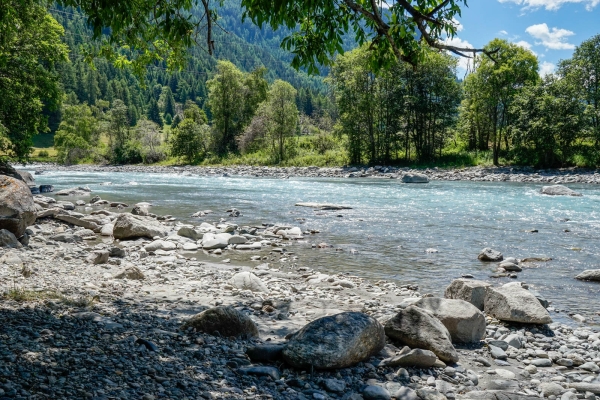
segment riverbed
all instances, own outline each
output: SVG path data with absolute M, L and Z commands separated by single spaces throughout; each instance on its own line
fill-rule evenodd
M 299 258 L 296 264 L 328 272 L 345 272 L 373 280 L 383 279 L 418 285 L 421 293 L 443 294 L 444 287 L 453 279 L 469 273 L 477 279 L 500 283 L 516 280 L 509 278 L 489 278 L 496 271 L 496 264 L 479 262 L 476 257 L 482 248 L 490 247 L 500 251 L 508 258 L 547 257 L 552 261 L 529 264 L 516 279 L 529 284 L 553 303 L 553 319 L 565 320 L 567 312 L 585 315 L 592 324 L 600 305 L 600 285 L 575 280 L 574 276 L 586 269 L 597 269 L 600 265 L 600 248 L 597 231 L 600 226 L 600 186 L 569 183 L 570 188 L 582 193 L 583 197 L 556 197 L 539 194 L 542 184 L 509 182 L 433 181 L 427 184 L 404 184 L 398 179 L 351 179 L 292 177 L 281 179 L 272 177 L 198 176 L 192 174 L 160 173 L 48 171 L 36 176 L 36 184 L 51 184 L 58 190 L 75 186 L 88 186 L 103 199 L 131 204 L 146 200 L 153 204 L 151 211 L 159 215 L 169 214 L 181 220 L 198 224 L 226 219 L 239 225 L 257 225 L 265 223 L 282 223 L 321 231 L 291 247 Z M 350 206 L 351 210 L 321 211 L 294 206 L 298 202 L 324 202 Z M 251 252 L 226 252 L 222 258 L 230 258 L 233 264 L 250 264 Z M 204 210 L 215 211 L 201 218 L 191 218 L 192 213 Z M 233 218 L 225 211 L 230 208 L 240 209 L 241 217 Z M 334 248 L 314 249 L 311 245 L 323 242 L 331 244 Z

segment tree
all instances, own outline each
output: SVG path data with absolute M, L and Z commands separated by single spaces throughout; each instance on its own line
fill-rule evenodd
M 214 78 L 208 81 L 207 84 L 209 90 L 208 103 L 213 119 L 213 126 L 215 131 L 217 151 L 221 154 L 236 150 L 236 137 L 243 131 L 244 113 L 244 74 L 234 66 L 231 62 L 225 61 L 219 61 L 217 65 L 217 73 Z
M 149 104 L 149 107 L 147 112 L 147 116 L 149 120 L 155 123 L 161 127 L 163 126 L 163 122 L 158 105 L 157 101 L 154 99 L 152 99 Z
M 260 105 L 263 107 L 257 114 L 264 116 L 266 133 L 271 143 L 271 148 L 276 162 L 280 162 L 284 160 L 286 155 L 286 144 L 290 137 L 293 137 L 298 123 L 298 110 L 295 102 L 296 90 L 288 83 L 281 80 L 276 80 L 270 88 L 268 96 L 268 100 Z
M 63 111 L 62 121 L 59 126 L 54 138 L 54 145 L 58 152 L 58 161 L 67 164 L 72 164 L 85 157 L 89 154 L 90 150 L 96 146 L 99 140 L 100 129 L 98 120 L 94 116 L 90 107 L 87 104 L 66 106 Z
M 527 86 L 516 96 L 511 106 L 511 113 L 514 117 L 515 141 L 521 161 L 530 161 L 542 167 L 564 166 L 569 160 L 573 143 L 580 137 L 584 124 L 585 103 L 580 96 L 579 88 L 567 80 L 549 74 L 540 84 Z M 533 157 L 529 157 L 532 152 Z
M 175 100 L 172 92 L 169 86 L 166 86 L 163 90 L 162 96 L 164 100 L 163 103 L 163 114 L 165 118 L 168 113 L 171 117 L 176 114 L 175 104 Z
M 558 73 L 562 77 L 572 82 L 572 84 L 579 88 L 579 94 L 588 106 L 586 114 L 587 118 L 587 123 L 590 129 L 592 139 L 597 149 L 600 149 L 600 35 L 596 35 L 580 44 L 575 50 L 572 59 L 563 61 L 559 65 Z
M 173 131 L 173 135 L 171 141 L 171 155 L 178 157 L 183 157 L 189 165 L 199 158 L 203 157 L 207 151 L 210 138 L 210 127 L 205 124 L 200 124 L 190 118 L 185 118 Z
M 107 135 L 109 139 L 109 158 L 118 163 L 123 163 L 127 158 L 127 146 L 129 138 L 129 124 L 128 109 L 122 100 L 116 99 L 108 113 L 108 120 Z
M 7 0 L 0 7 L 0 94 L 0 124 L 4 126 L 5 136 L 4 151 L 22 161 L 27 160 L 33 144 L 32 140 L 34 135 L 47 129 L 46 117 L 42 112 L 44 108 L 48 110 L 55 110 L 59 107 L 62 96 L 55 67 L 59 63 L 67 60 L 67 46 L 60 41 L 64 30 L 46 11 L 41 5 L 31 0 Z
M 162 134 L 159 125 L 147 119 L 141 119 L 138 123 L 135 129 L 136 138 L 140 141 L 142 148 L 142 154 L 143 162 L 148 164 L 158 162 L 165 159 L 165 155 L 161 148 L 162 142 Z
M 539 81 L 537 57 L 530 51 L 501 39 L 495 39 L 485 46 L 488 50 L 495 49 L 494 60 L 487 57 L 479 57 L 475 63 L 475 72 L 468 76 L 465 85 L 470 88 L 465 92 L 468 95 L 466 109 L 472 112 L 484 113 L 483 119 L 480 115 L 464 117 L 480 121 L 484 119 L 483 123 L 488 123 L 491 128 L 490 137 L 493 154 L 494 165 L 498 165 L 501 147 L 503 143 L 507 152 L 509 148 L 509 130 L 512 121 L 510 111 L 511 104 L 516 95 L 527 85 L 534 85 Z

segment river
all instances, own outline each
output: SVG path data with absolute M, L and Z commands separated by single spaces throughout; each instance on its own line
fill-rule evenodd
M 280 223 L 300 226 L 304 229 L 318 229 L 322 233 L 307 238 L 309 242 L 296 244 L 293 249 L 299 257 L 298 265 L 310 267 L 323 272 L 346 272 L 375 280 L 384 279 L 419 285 L 421 293 L 440 295 L 451 280 L 465 274 L 496 283 L 514 281 L 510 278 L 490 279 L 496 268 L 495 263 L 483 263 L 477 260 L 478 252 L 486 246 L 500 251 L 507 257 L 551 257 L 552 261 L 540 263 L 524 269 L 518 276 L 519 281 L 527 282 L 549 300 L 560 313 L 553 313 L 553 319 L 565 320 L 565 312 L 578 313 L 594 320 L 600 307 L 600 284 L 576 281 L 574 276 L 586 269 L 600 269 L 600 187 L 595 185 L 573 184 L 568 186 L 581 193 L 584 197 L 557 197 L 541 195 L 539 191 L 542 185 L 504 182 L 487 183 L 464 181 L 457 182 L 435 181 L 421 185 L 402 184 L 399 180 L 361 179 L 201 177 L 178 174 L 116 173 L 47 171 L 36 177 L 36 184 L 53 184 L 56 190 L 76 186 L 88 186 L 103 199 L 132 203 L 146 201 L 154 204 L 151 211 L 159 215 L 170 214 L 181 220 L 197 223 L 228 218 L 226 210 L 232 206 L 242 211 L 242 216 L 230 219 L 239 225 L 254 225 L 264 223 Z M 299 202 L 326 202 L 351 206 L 352 210 L 320 211 L 293 206 Z M 227 252 L 233 263 L 247 264 L 251 253 Z M 310 243 L 326 242 L 345 251 L 311 249 Z M 208 208 L 216 212 L 201 219 L 190 218 L 191 214 Z M 437 249 L 434 254 L 426 249 Z

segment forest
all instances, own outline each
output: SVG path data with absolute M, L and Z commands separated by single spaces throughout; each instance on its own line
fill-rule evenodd
M 474 55 L 472 70 L 461 80 L 457 78 L 457 58 L 438 48 L 425 48 L 416 64 L 397 57 L 383 68 L 373 64 L 373 43 L 362 44 L 345 35 L 341 38 L 331 63 L 320 65 L 319 74 L 309 67 L 294 64 L 293 54 L 279 46 L 294 31 L 284 27 L 275 30 L 242 21 L 242 8 L 234 1 L 226 1 L 219 10 L 220 30 L 214 31 L 216 45 L 212 55 L 200 46 L 190 46 L 184 68 L 171 68 L 167 59 L 150 61 L 141 75 L 126 65 L 136 52 L 126 46 L 119 47 L 117 59 L 88 56 L 94 49 L 93 30 L 82 11 L 74 7 L 36 5 L 23 13 L 23 23 L 13 37 L 3 34 L 1 47 L 16 46 L 35 49 L 20 55 L 0 50 L 0 88 L 5 95 L 0 101 L 0 150 L 5 157 L 21 160 L 48 160 L 67 164 L 82 163 L 253 164 L 276 165 L 445 165 L 508 164 L 544 167 L 597 166 L 600 162 L 600 34 L 583 42 L 576 49 L 571 59 L 561 61 L 555 73 L 540 77 L 537 58 L 531 51 L 499 38 L 489 42 L 482 53 Z M 29 88 L 15 86 L 15 75 L 30 83 Z

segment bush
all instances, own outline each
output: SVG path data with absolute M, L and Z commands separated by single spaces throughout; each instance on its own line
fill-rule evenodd
M 38 153 L 38 157 L 46 158 L 49 157 L 49 152 L 46 150 L 40 150 Z

